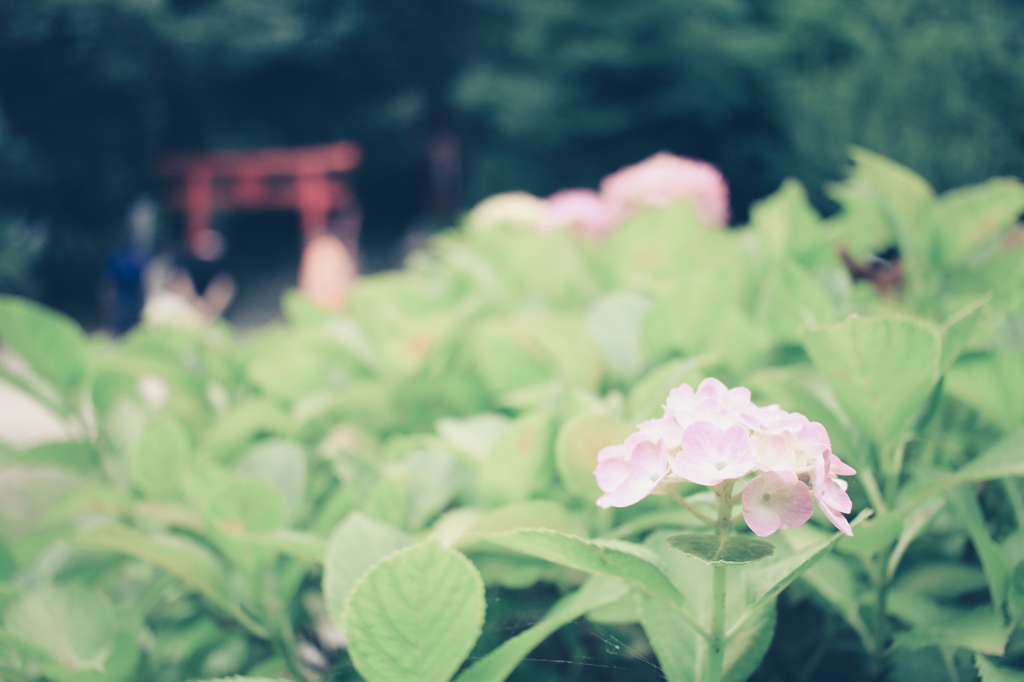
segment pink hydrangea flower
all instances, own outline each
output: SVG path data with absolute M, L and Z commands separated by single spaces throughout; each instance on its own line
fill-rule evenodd
M 844 533 L 853 533 L 844 515 L 852 510 L 846 482 L 838 477 L 857 473 L 832 453 L 830 440 L 825 427 L 801 414 L 783 411 L 777 404 L 761 408 L 752 402 L 750 391 L 742 387 L 729 389 L 717 379 L 707 378 L 695 390 L 685 383 L 669 392 L 662 417 L 643 422 L 624 444 L 601 450 L 596 476 L 605 495 L 597 502 L 602 506 L 628 506 L 681 480 L 710 486 L 756 474 L 743 490 L 744 518 L 757 535 L 767 535 L 779 529 L 797 527 L 809 518 L 815 501 L 832 523 Z
M 688 201 L 692 203 L 700 220 L 709 226 L 725 226 L 729 219 L 728 185 L 719 170 L 709 163 L 664 152 L 659 152 L 636 164 L 625 167 L 603 179 L 601 183 L 601 194 L 607 203 L 623 216 L 629 216 L 646 207 L 662 208 L 681 201 Z
M 618 222 L 618 216 L 612 207 L 608 205 L 595 190 L 579 188 L 562 190 L 548 197 L 545 214 L 540 225 L 540 230 L 548 232 L 568 228 L 577 233 L 598 237 L 602 237 L 611 232 Z
M 685 479 L 702 485 L 713 486 L 725 480 L 739 478 L 750 472 L 758 461 L 750 453 L 749 435 L 742 426 L 734 425 L 722 430 L 710 422 L 702 421 L 690 425 L 683 433 L 681 441 L 681 452 L 672 462 L 672 470 Z
M 770 535 L 780 529 L 795 528 L 805 523 L 810 518 L 813 511 L 813 499 L 810 489 L 791 471 L 767 471 L 758 475 L 745 486 L 742 495 L 742 505 L 744 520 L 754 533 L 762 537 Z
M 653 442 L 638 434 L 633 434 L 624 445 L 606 447 L 598 454 L 599 464 L 595 472 L 598 485 L 604 493 L 597 501 L 598 505 L 605 508 L 631 506 L 651 494 L 669 473 L 668 456 L 663 442 Z

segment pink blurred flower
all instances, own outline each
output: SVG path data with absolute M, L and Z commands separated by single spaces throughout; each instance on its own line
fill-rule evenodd
M 602 449 L 598 455 L 599 463 L 595 473 L 598 485 L 605 494 L 596 501 L 600 507 L 626 507 L 634 504 L 651 494 L 669 473 L 668 458 L 664 443 L 652 442 L 635 433 L 622 445 L 612 446 Z
M 716 485 L 725 480 L 739 478 L 750 472 L 758 461 L 750 454 L 749 437 L 745 429 L 737 424 L 722 430 L 710 422 L 701 421 L 690 425 L 683 433 L 681 441 L 681 452 L 672 463 L 672 469 L 679 476 L 698 484 L 710 486 Z
M 618 221 L 615 211 L 594 190 L 579 188 L 562 190 L 548 197 L 546 211 L 540 225 L 541 230 L 547 232 L 568 228 L 577 233 L 600 237 L 607 235 L 616 225 Z
M 638 163 L 625 167 L 603 179 L 601 183 L 601 195 L 608 204 L 622 216 L 629 216 L 646 207 L 663 208 L 680 201 L 688 201 L 692 203 L 700 220 L 710 226 L 725 226 L 729 219 L 728 185 L 719 170 L 710 163 L 676 155 L 666 152 L 659 152 Z
M 795 528 L 805 523 L 811 516 L 813 509 L 813 499 L 810 489 L 791 471 L 766 471 L 753 479 L 745 487 L 742 494 L 742 505 L 744 520 L 754 533 L 762 537 L 769 535 L 780 529 Z

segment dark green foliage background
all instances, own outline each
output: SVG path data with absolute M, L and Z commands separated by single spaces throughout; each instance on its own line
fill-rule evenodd
M 438 0 L 428 3 L 399 0 L 7 0 L 0 4 L 0 208 L 48 217 L 53 235 L 42 263 L 46 287 L 36 292 L 53 303 L 88 277 L 118 235 L 125 204 L 148 185 L 151 160 L 160 150 L 311 143 L 351 137 L 364 145 L 368 155 L 357 181 L 367 208 L 365 246 L 372 250 L 390 242 L 426 209 L 426 138 L 439 125 L 459 130 L 465 143 L 465 205 L 494 192 L 520 188 L 543 194 L 565 186 L 594 185 L 604 174 L 662 148 L 718 163 L 730 181 L 737 220 L 743 221 L 750 202 L 769 193 L 788 175 L 803 180 L 818 207 L 828 208 L 822 185 L 840 176 L 850 143 L 870 148 L 920 172 L 940 190 L 998 175 L 1024 175 L 1024 50 L 1024 8 L 1006 0 L 911 0 L 907 2 L 820 0 Z

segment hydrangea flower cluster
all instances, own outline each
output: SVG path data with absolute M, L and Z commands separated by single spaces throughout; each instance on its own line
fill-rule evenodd
M 850 513 L 852 506 L 845 481 L 837 477 L 857 473 L 834 454 L 825 428 L 801 414 L 786 412 L 777 405 L 759 407 L 752 402 L 750 390 L 742 387 L 729 389 L 717 379 L 707 378 L 695 390 L 686 383 L 670 392 L 661 418 L 645 421 L 624 443 L 600 450 L 595 477 L 604 494 L 596 503 L 603 507 L 627 507 L 652 494 L 684 481 L 710 486 L 753 475 L 742 491 L 743 518 L 754 533 L 763 537 L 782 529 L 798 527 L 811 517 L 814 501 L 839 531 L 852 536 L 851 526 L 843 514 Z
M 663 208 L 680 201 L 691 201 L 701 221 L 710 226 L 725 226 L 729 219 L 728 185 L 720 171 L 710 163 L 665 152 L 659 152 L 636 164 L 625 167 L 603 179 L 600 188 L 601 195 L 618 215 L 627 217 L 646 207 Z
M 569 229 L 577 233 L 597 237 L 604 237 L 624 221 L 644 208 L 663 208 L 683 200 L 693 204 L 701 221 L 710 226 L 724 227 L 729 221 L 729 196 L 727 182 L 718 169 L 709 163 L 664 152 L 659 152 L 638 163 L 623 168 L 605 177 L 601 182 L 600 191 L 584 188 L 567 189 L 555 193 L 545 200 L 524 192 L 510 192 L 492 196 L 479 204 L 469 213 L 468 222 L 479 228 L 487 228 L 502 224 L 518 227 L 530 227 L 546 232 Z

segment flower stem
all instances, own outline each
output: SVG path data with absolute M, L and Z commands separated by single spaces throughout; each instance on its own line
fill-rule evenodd
M 681 506 L 702 521 L 712 527 L 717 527 L 717 522 L 699 511 L 685 500 L 678 492 L 675 488 L 669 488 L 669 491 L 674 500 Z
M 724 672 L 723 668 L 726 641 L 725 632 L 726 584 L 726 564 L 717 563 L 713 564 L 712 604 L 710 630 L 708 644 L 708 682 L 720 682 Z M 733 502 L 731 495 L 734 481 L 726 481 L 715 488 L 718 501 L 718 518 L 714 525 L 722 543 L 726 542 L 732 523 L 732 508 Z

